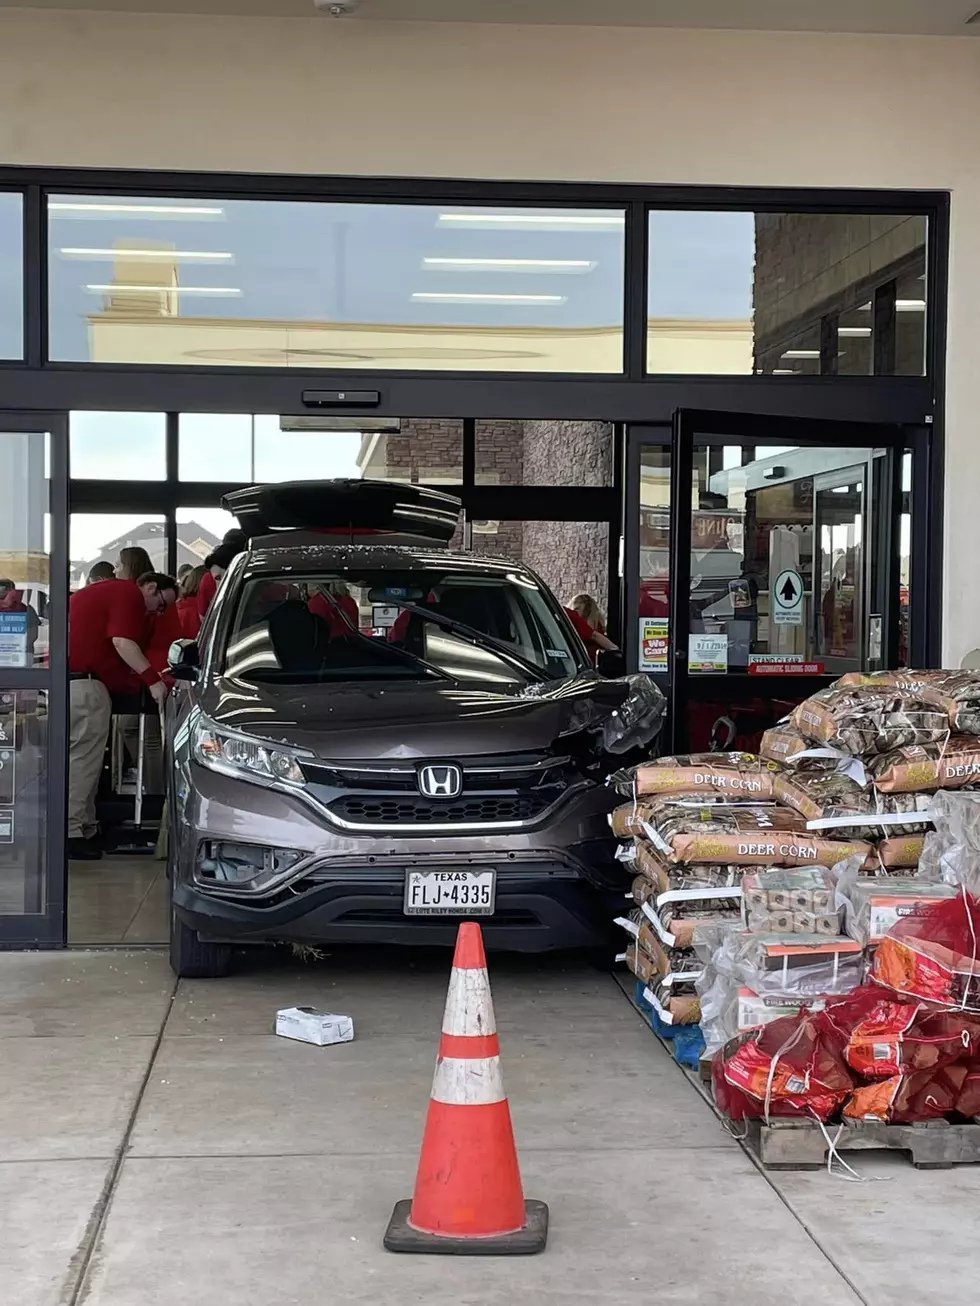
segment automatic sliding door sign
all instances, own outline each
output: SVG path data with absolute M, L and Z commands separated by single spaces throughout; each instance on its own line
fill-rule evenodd
M 771 605 L 773 624 L 799 626 L 803 624 L 803 610 L 804 586 L 800 573 L 792 569 L 785 569 L 777 575 L 771 592 L 772 600 Z

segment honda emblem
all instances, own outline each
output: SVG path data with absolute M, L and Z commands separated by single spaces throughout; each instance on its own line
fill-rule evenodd
M 418 787 L 421 794 L 430 798 L 454 799 L 460 795 L 463 785 L 463 776 L 461 768 L 455 764 L 439 764 L 420 767 L 417 774 Z

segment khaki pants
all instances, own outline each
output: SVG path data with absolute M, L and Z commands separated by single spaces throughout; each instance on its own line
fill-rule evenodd
M 68 839 L 87 838 L 95 834 L 97 829 L 95 802 L 110 727 L 111 701 L 107 688 L 99 680 L 71 680 L 70 685 L 68 820 Z

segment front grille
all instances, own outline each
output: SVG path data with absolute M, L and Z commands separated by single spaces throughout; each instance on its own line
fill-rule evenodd
M 538 752 L 470 757 L 459 761 L 462 771 L 462 793 L 454 799 L 432 799 L 419 794 L 417 768 L 426 764 L 426 759 L 410 762 L 327 762 L 302 764 L 311 795 L 341 822 L 354 827 L 399 827 L 424 831 L 426 827 L 464 826 L 487 826 L 531 823 L 558 801 L 564 792 L 582 779 L 569 757 Z
M 484 824 L 534 820 L 553 800 L 553 796 L 543 790 L 531 795 L 512 796 L 504 795 L 491 795 L 450 800 L 432 800 L 424 797 L 352 796 L 343 797 L 330 804 L 330 810 L 342 820 L 357 824 L 369 824 L 382 826 L 409 825 Z

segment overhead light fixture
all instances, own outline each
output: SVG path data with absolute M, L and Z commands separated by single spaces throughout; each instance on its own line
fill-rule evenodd
M 597 265 L 594 261 L 583 259 L 547 259 L 525 258 L 467 257 L 433 257 L 427 256 L 423 258 L 423 267 L 442 269 L 450 269 L 531 272 L 563 272 L 577 273 L 592 270 Z
M 432 301 L 474 303 L 559 304 L 566 302 L 566 297 L 562 295 L 485 293 L 413 292 L 412 299 L 418 301 Z
M 159 205 L 135 203 L 49 200 L 47 208 L 49 213 L 81 214 L 85 213 L 156 217 L 178 216 L 185 217 L 215 217 L 224 215 L 224 208 L 215 206 L 191 205 Z
M 798 375 L 797 371 L 794 369 L 773 369 L 771 375 Z
M 145 248 L 109 248 L 63 247 L 58 251 L 63 257 L 86 259 L 108 259 L 115 260 L 122 257 L 169 261 L 178 260 L 212 261 L 216 262 L 232 260 L 233 254 L 229 252 L 182 250 L 169 250 Z
M 872 328 L 863 326 L 843 326 L 838 328 L 838 336 L 848 338 L 869 338 L 872 334 Z
M 819 360 L 821 356 L 820 349 L 791 349 L 784 352 L 781 356 L 782 359 L 799 360 Z
M 896 312 L 924 312 L 927 306 L 925 300 L 917 299 L 898 299 L 895 304 Z
M 617 229 L 625 226 L 625 213 L 613 211 L 591 213 L 511 213 L 449 212 L 440 214 L 438 220 L 440 224 L 496 227 L 557 229 L 566 228 L 596 228 Z
M 175 293 L 193 296 L 212 296 L 216 297 L 227 296 L 241 296 L 243 292 L 240 288 L 224 287 L 212 287 L 152 284 L 139 284 L 124 282 L 95 284 L 86 284 L 86 290 L 93 293 L 134 292 L 138 293 L 153 292 Z

